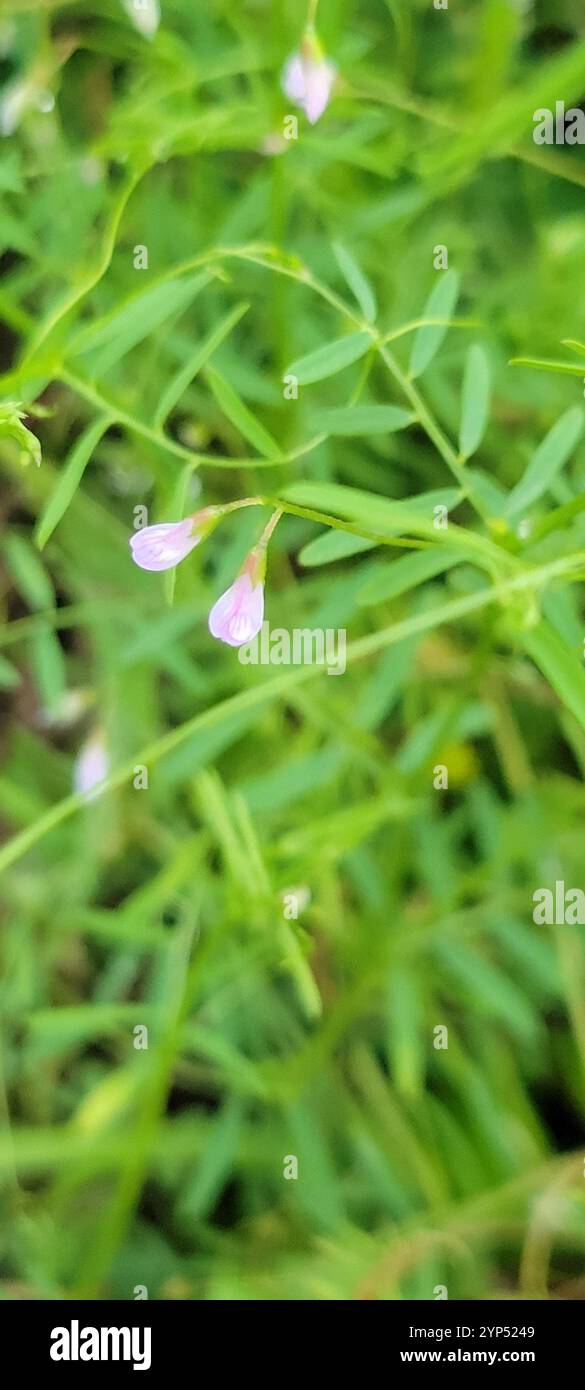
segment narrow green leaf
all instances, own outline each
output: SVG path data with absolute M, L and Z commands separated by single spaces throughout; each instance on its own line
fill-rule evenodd
M 391 1071 L 398 1092 L 408 1098 L 415 1099 L 420 1093 L 424 1069 L 425 1048 L 424 1043 L 424 1014 L 419 981 L 416 972 L 404 966 L 393 968 L 389 984 L 388 995 L 388 1052 Z
M 585 380 L 585 365 L 548 359 L 538 359 L 530 357 L 510 358 L 509 366 L 524 366 L 539 370 L 555 372 L 577 376 Z
M 304 566 L 309 567 L 325 565 L 341 559 L 376 548 L 374 542 L 350 533 L 332 529 L 319 536 L 304 546 L 299 555 L 300 563 Z
M 488 360 L 482 347 L 478 344 L 474 344 L 469 348 L 466 358 L 463 383 L 462 407 L 459 442 L 460 452 L 463 458 L 468 458 L 475 453 L 483 437 L 489 414 L 490 392 L 490 373 Z
M 421 317 L 432 319 L 449 319 L 452 315 L 456 305 L 459 289 L 459 276 L 455 270 L 440 272 L 440 278 L 433 288 L 424 307 Z M 418 329 L 413 344 L 410 361 L 410 374 L 413 378 L 419 376 L 428 366 L 436 354 L 448 330 L 448 324 L 431 324 Z
M 585 355 L 585 344 L 577 340 L 569 339 L 562 340 L 562 345 L 570 348 L 579 355 Z
M 367 279 L 349 251 L 341 242 L 335 241 L 333 245 L 334 254 L 346 282 L 363 312 L 365 318 L 371 321 L 375 321 L 377 309 L 374 293 Z
M 370 405 L 363 405 L 319 411 L 313 418 L 313 424 L 317 432 L 335 436 L 356 436 L 394 432 L 405 428 L 414 422 L 415 417 L 412 413 L 398 406 Z
M 545 676 L 562 701 L 575 716 L 581 727 L 585 729 L 585 673 L 581 656 L 567 645 L 543 618 L 538 625 L 522 634 L 522 644 L 529 655 Z
M 370 347 L 372 342 L 371 334 L 364 332 L 357 332 L 345 336 L 321 347 L 312 353 L 293 362 L 287 369 L 286 375 L 295 377 L 300 385 L 306 385 L 333 376 L 363 357 Z
M 153 423 L 155 428 L 161 428 L 178 401 L 204 365 L 250 307 L 248 302 L 242 301 L 220 321 L 203 342 L 199 344 L 192 355 L 169 383 L 163 392 L 155 412 Z
M 60 474 L 54 491 L 47 503 L 36 527 L 35 540 L 40 550 L 43 548 L 68 508 L 80 484 L 86 467 L 97 445 L 112 421 L 112 417 L 102 415 L 90 425 L 78 439 L 66 459 Z
M 32 661 L 42 706 L 44 710 L 53 713 L 57 710 L 67 685 L 67 676 L 64 652 L 55 632 L 48 628 L 43 632 L 36 633 L 32 641 Z
M 51 581 L 38 554 L 25 538 L 12 530 L 5 538 L 4 549 L 8 569 L 18 590 L 31 610 L 41 611 L 54 606 L 54 593 Z
M 449 511 L 455 506 L 461 495 L 458 490 L 448 488 L 419 495 L 404 501 L 391 499 L 340 484 L 307 481 L 294 484 L 281 493 L 283 499 L 337 516 L 360 525 L 374 534 L 391 536 L 410 532 L 414 535 L 426 536 L 436 542 L 439 533 L 434 525 L 434 506 L 445 505 Z M 456 532 L 458 541 L 463 540 L 460 528 L 452 527 L 452 533 Z
M 232 386 L 215 368 L 207 367 L 206 378 L 217 402 L 225 415 L 248 442 L 264 457 L 271 460 L 278 460 L 281 456 L 281 451 L 277 443 L 235 392 Z
M 575 406 L 568 409 L 551 429 L 534 454 L 522 477 L 509 496 L 506 505 L 504 514 L 509 518 L 517 515 L 528 508 L 550 487 L 556 476 L 573 451 L 582 433 L 583 427 L 583 412 L 581 406 Z
M 179 1212 L 182 1219 L 201 1221 L 207 1216 L 234 1166 L 234 1159 L 238 1146 L 243 1115 L 243 1107 L 240 1100 L 232 1098 L 226 1102 L 215 1124 L 208 1144 L 196 1163 L 192 1176 L 187 1175 L 182 1191 Z
M 210 281 L 212 277 L 208 271 L 175 280 L 161 282 L 135 295 L 125 303 L 82 331 L 72 345 L 68 358 L 92 353 L 91 368 L 92 374 L 98 379 L 134 347 L 157 329 L 171 316 L 184 311 Z
M 456 551 L 442 548 L 424 550 L 399 558 L 389 565 L 380 566 L 379 570 L 370 576 L 364 586 L 357 594 L 357 601 L 359 605 L 370 606 L 394 598 L 429 579 L 446 571 L 462 561 L 462 555 Z
M 538 1036 L 540 1022 L 532 1001 L 527 999 L 518 984 L 510 980 L 499 967 L 459 940 L 456 944 L 448 939 L 441 939 L 437 945 L 436 953 L 440 963 L 441 974 L 445 973 L 462 987 L 474 1001 L 474 1007 L 486 1016 L 501 1019 L 510 1030 L 528 1044 L 533 1043 Z

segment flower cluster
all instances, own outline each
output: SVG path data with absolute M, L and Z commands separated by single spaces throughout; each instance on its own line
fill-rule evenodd
M 249 553 L 236 580 L 213 606 L 209 615 L 209 630 L 214 637 L 236 648 L 251 641 L 261 629 L 264 615 L 264 586 L 267 544 L 282 513 L 277 508 L 258 542 Z M 208 535 L 226 512 L 236 507 L 255 504 L 256 499 L 245 499 L 228 507 L 209 507 L 181 521 L 156 524 L 137 531 L 130 539 L 132 558 L 138 566 L 146 570 L 159 572 L 176 566 Z

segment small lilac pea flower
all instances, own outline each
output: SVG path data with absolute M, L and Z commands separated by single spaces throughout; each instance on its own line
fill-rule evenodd
M 292 55 L 286 63 L 282 79 L 283 92 L 296 105 L 303 109 L 310 123 L 315 124 L 328 106 L 336 73 L 336 66 L 326 58 L 314 31 L 308 29 L 303 38 L 300 50 Z
M 261 629 L 264 615 L 264 584 L 247 566 L 231 586 L 214 604 L 209 615 L 209 628 L 212 635 L 235 648 L 251 641 Z
M 175 566 L 187 556 L 209 532 L 219 519 L 221 509 L 210 507 L 179 522 L 160 523 L 140 529 L 131 536 L 129 542 L 134 562 L 143 569 L 150 571 L 163 571 Z
M 86 800 L 91 800 L 93 796 L 93 789 L 107 777 L 109 769 L 109 760 L 102 734 L 96 731 L 86 742 L 81 749 L 75 762 L 73 774 L 73 784 L 75 792 L 83 795 Z

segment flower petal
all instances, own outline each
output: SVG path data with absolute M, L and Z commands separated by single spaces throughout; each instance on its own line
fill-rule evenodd
M 296 104 L 302 104 L 305 96 L 305 78 L 304 63 L 300 53 L 295 53 L 289 58 L 284 69 L 282 79 L 282 87 L 285 94 Z
M 100 734 L 94 734 L 83 746 L 79 753 L 74 766 L 73 777 L 74 791 L 90 799 L 93 788 L 107 777 L 109 769 L 109 760 L 104 742 Z
M 316 64 L 310 62 L 306 63 L 304 109 L 310 123 L 315 124 L 328 105 L 336 72 L 335 66 L 325 60 L 320 63 Z
M 238 577 L 234 583 L 214 604 L 209 615 L 209 628 L 212 635 L 232 646 L 241 646 L 254 638 L 262 626 L 264 611 L 264 589 L 261 583 L 253 585 L 249 575 L 245 573 Z
M 132 557 L 137 565 L 148 571 L 162 571 L 173 567 L 186 557 L 202 538 L 197 532 L 193 533 L 193 518 L 189 517 L 180 522 L 158 524 L 141 529 L 131 536 L 130 543 Z

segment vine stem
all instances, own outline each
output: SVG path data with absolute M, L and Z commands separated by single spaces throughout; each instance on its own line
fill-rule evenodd
M 263 552 L 267 547 L 271 537 L 283 514 L 284 510 L 284 505 L 279 505 L 275 510 L 272 516 L 266 526 L 255 548 Z
M 454 448 L 436 420 L 412 381 L 402 370 L 393 354 L 385 344 L 380 344 L 377 350 L 389 371 L 413 407 L 420 423 L 459 483 L 467 494 L 469 480 L 465 469 L 461 464 Z

